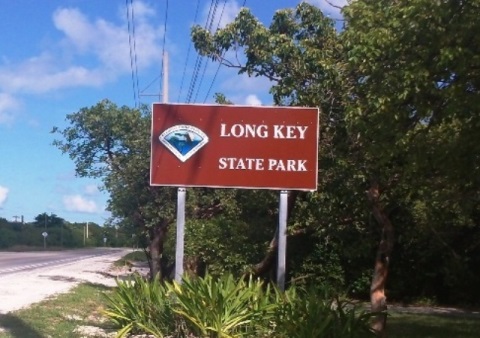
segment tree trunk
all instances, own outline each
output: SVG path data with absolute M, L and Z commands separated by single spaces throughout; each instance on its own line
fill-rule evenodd
M 370 290 L 371 308 L 372 312 L 380 312 L 374 318 L 372 324 L 372 328 L 377 332 L 377 336 L 382 338 L 387 337 L 386 325 L 387 317 L 387 304 L 385 290 L 389 266 L 390 256 L 393 249 L 394 239 L 394 228 L 388 216 L 380 202 L 380 195 L 379 186 L 376 182 L 372 184 L 367 193 L 370 202 L 371 202 L 373 215 L 382 230 L 382 234 L 376 256 L 373 276 Z
M 161 224 L 156 225 L 153 227 L 149 228 L 150 241 L 149 245 L 150 257 L 151 260 L 150 265 L 150 279 L 153 280 L 158 274 L 161 279 L 161 260 L 163 252 L 165 239 L 167 231 L 168 222 L 162 220 Z
M 206 277 L 205 276 L 207 267 L 205 262 L 201 259 L 201 257 L 197 255 L 197 256 L 186 257 L 184 264 L 184 270 L 185 275 L 190 276 Z
M 271 272 L 276 265 L 276 259 L 278 256 L 278 226 L 277 226 L 273 237 L 269 245 L 266 253 L 264 257 L 260 263 L 254 265 L 251 273 L 255 277 L 265 276 L 267 272 Z M 287 219 L 291 214 L 294 207 L 297 199 L 300 195 L 300 191 L 290 191 L 288 196 Z
M 257 277 L 263 276 L 272 269 L 275 264 L 275 260 L 277 256 L 278 244 L 278 227 L 275 232 L 274 236 L 270 242 L 266 253 L 264 257 L 260 263 L 254 265 L 252 271 L 252 276 Z

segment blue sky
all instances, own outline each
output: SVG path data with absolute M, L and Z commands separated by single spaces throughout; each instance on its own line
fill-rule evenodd
M 102 225 L 109 216 L 105 209 L 108 196 L 99 189 L 100 181 L 76 177 L 73 161 L 51 145 L 55 137 L 50 132 L 54 126 L 66 127 L 65 116 L 84 107 L 89 107 L 106 98 L 120 105 L 135 107 L 138 102 L 148 104 L 160 100 L 162 55 L 163 49 L 169 54 L 169 102 L 211 103 L 215 92 L 223 93 L 236 104 L 249 105 L 271 105 L 271 100 L 268 94 L 269 83 L 263 79 L 237 75 L 235 70 L 222 67 L 209 92 L 217 66 L 204 60 L 201 69 L 207 63 L 203 80 L 198 79 L 191 92 L 193 70 L 197 57 L 189 38 L 190 28 L 194 23 L 205 26 L 212 1 L 198 0 L 198 13 L 195 20 L 197 0 L 44 0 L 2 1 L 0 16 L 0 151 L 0 216 L 9 220 L 23 216 L 26 222 L 32 222 L 35 216 L 43 212 L 52 213 L 71 222 L 95 222 Z M 298 0 L 248 0 L 244 3 L 261 21 L 268 25 L 275 10 L 298 5 Z M 212 27 L 221 27 L 233 19 L 245 1 L 219 1 Z M 339 10 L 329 4 L 345 4 L 346 0 L 310 0 L 336 18 Z M 136 71 L 137 77 L 132 81 L 130 45 L 135 46 Z M 133 24 L 126 19 L 133 15 Z

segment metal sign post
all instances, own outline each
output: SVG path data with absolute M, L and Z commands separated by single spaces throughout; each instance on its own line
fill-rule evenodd
M 280 192 L 279 213 L 278 236 L 278 253 L 277 276 L 277 284 L 280 290 L 283 291 L 285 290 L 285 284 L 286 262 L 286 255 L 287 221 L 288 199 L 288 191 L 283 190 Z
M 175 275 L 175 282 L 181 283 L 183 272 L 184 250 L 184 241 L 185 219 L 185 212 L 186 188 L 178 188 L 177 193 L 177 230 L 176 236 Z

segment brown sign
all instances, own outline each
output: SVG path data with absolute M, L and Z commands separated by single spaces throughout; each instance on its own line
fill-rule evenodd
M 318 137 L 319 133 L 318 108 L 267 107 L 257 107 L 213 105 L 160 104 L 153 104 L 151 146 L 151 185 L 187 187 L 218 187 L 285 190 L 316 190 L 318 173 Z

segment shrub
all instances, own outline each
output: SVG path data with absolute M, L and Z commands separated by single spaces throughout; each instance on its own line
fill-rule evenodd
M 120 329 L 117 336 L 124 337 L 131 333 L 149 333 L 158 338 L 167 335 L 171 337 L 234 338 L 246 337 L 267 338 L 361 338 L 374 336 L 369 326 L 370 313 L 358 310 L 353 304 L 334 296 L 323 288 L 300 288 L 292 287 L 285 292 L 260 281 L 251 279 L 247 280 L 243 279 L 236 281 L 231 274 L 216 278 L 207 274 L 206 278 L 192 277 L 185 277 L 180 284 L 175 282 L 162 285 L 157 278 L 151 282 L 146 281 L 138 275 L 124 282 L 118 282 L 118 287 L 111 296 L 107 296 L 108 307 L 105 313 Z
M 184 278 L 181 284 L 174 282 L 166 287 L 174 294 L 176 302 L 174 311 L 185 319 L 195 333 L 204 337 L 222 337 L 226 338 L 241 337 L 257 337 L 256 332 L 260 323 L 271 314 L 274 307 L 268 300 L 269 287 L 264 288 L 264 283 L 250 279 L 246 281 L 241 279 L 237 283 L 231 274 L 215 279 L 209 275 L 204 278 Z
M 152 281 L 147 281 L 138 274 L 134 274 L 129 280 L 123 281 L 117 281 L 117 287 L 112 295 L 106 295 L 107 301 L 107 308 L 104 312 L 107 317 L 120 327 L 116 337 L 124 337 L 131 333 L 150 333 L 157 337 L 161 337 L 176 330 L 176 320 L 175 315 L 172 310 L 172 305 L 168 296 L 166 288 L 159 281 L 158 276 Z
M 275 314 L 275 337 L 280 338 L 310 338 L 314 337 L 331 338 L 356 338 L 371 337 L 376 336 L 370 327 L 370 319 L 372 315 L 364 311 L 360 311 L 351 303 L 333 296 L 325 289 L 318 288 L 298 289 L 292 287 L 283 294 L 277 293 L 277 306 Z

